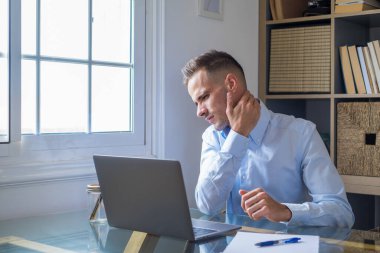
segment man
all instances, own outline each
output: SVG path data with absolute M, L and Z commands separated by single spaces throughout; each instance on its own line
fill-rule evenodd
M 247 90 L 244 72 L 240 64 L 231 56 L 224 52 L 212 50 L 189 61 L 182 70 L 189 95 L 197 107 L 197 115 L 209 122 L 211 126 L 207 128 L 202 137 L 201 167 L 195 195 L 198 208 L 206 214 L 213 214 L 222 211 L 227 201 L 227 213 L 246 214 L 254 220 L 265 218 L 274 222 L 282 222 L 292 225 L 309 225 L 351 227 L 354 222 L 354 216 L 346 196 L 343 183 L 313 123 L 286 115 L 273 113 Z

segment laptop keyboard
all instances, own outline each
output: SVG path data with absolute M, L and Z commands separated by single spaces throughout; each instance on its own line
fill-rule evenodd
M 216 232 L 216 230 L 210 229 L 201 228 L 197 227 L 193 227 L 193 230 L 195 237 L 204 236 L 202 235 L 209 234 L 215 232 Z

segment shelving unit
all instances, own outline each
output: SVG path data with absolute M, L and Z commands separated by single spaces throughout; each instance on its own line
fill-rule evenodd
M 328 136 L 330 140 L 327 144 L 332 161 L 336 164 L 337 158 L 336 148 L 337 138 L 337 117 L 336 113 L 337 103 L 342 102 L 346 102 L 361 101 L 365 102 L 380 101 L 380 94 L 346 94 L 341 70 L 339 52 L 339 47 L 345 45 L 363 45 L 370 41 L 376 40 L 380 40 L 380 9 L 356 13 L 320 15 L 322 16 L 301 17 L 281 20 L 272 20 L 269 4 L 269 0 L 260 0 L 260 18 L 259 41 L 259 97 L 272 111 L 288 114 L 307 119 L 315 123 L 319 132 Z M 269 81 L 270 41 L 271 29 L 285 28 L 307 26 L 318 24 L 329 24 L 331 28 L 331 87 L 329 93 L 317 94 L 312 93 L 286 94 L 282 93 L 278 94 L 270 93 L 268 87 Z M 345 184 L 347 192 L 374 195 L 380 195 L 380 177 L 369 177 L 342 175 L 343 180 Z M 331 4 L 332 13 L 334 11 L 334 0 Z

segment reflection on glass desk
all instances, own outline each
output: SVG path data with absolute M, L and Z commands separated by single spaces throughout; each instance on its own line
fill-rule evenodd
M 89 223 L 86 211 L 69 213 L 49 215 L 45 216 L 4 221 L 0 221 L 0 252 L 14 253 L 25 252 L 29 253 L 46 252 L 62 253 L 77 252 L 135 252 L 143 253 L 200 252 L 205 253 L 222 252 L 233 238 L 234 233 L 211 240 L 195 243 L 173 238 L 150 235 L 143 233 L 109 227 L 107 223 Z M 243 231 L 247 231 L 259 233 L 279 233 L 313 235 L 320 235 L 320 241 L 319 252 L 380 252 L 380 234 L 379 230 L 365 231 L 326 227 L 293 227 L 278 223 L 273 223 L 265 220 L 254 221 L 245 216 L 240 216 L 224 214 L 213 216 L 205 216 L 197 210 L 191 209 L 192 218 L 197 218 L 241 225 Z

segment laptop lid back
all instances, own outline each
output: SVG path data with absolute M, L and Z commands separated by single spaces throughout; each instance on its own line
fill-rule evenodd
M 94 162 L 104 203 L 108 222 L 110 226 L 145 232 L 156 235 L 165 235 L 190 240 L 194 240 L 194 236 L 180 163 L 176 161 L 135 158 L 107 156 L 102 156 L 94 155 Z

